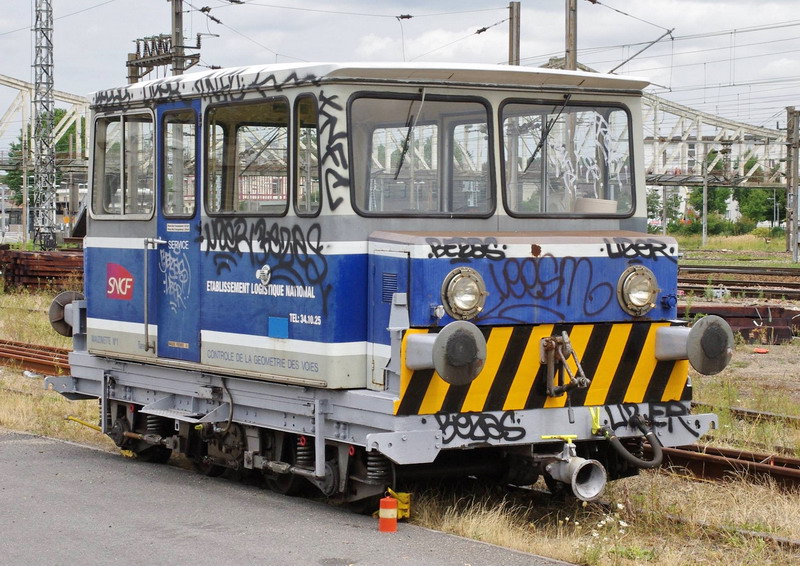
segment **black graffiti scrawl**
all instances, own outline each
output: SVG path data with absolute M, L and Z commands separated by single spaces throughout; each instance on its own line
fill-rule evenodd
M 457 414 L 439 413 L 435 417 L 443 436 L 442 440 L 444 444 L 448 444 L 457 438 L 463 440 L 480 443 L 485 443 L 491 441 L 498 441 L 513 442 L 521 440 L 525 437 L 526 431 L 523 427 L 517 426 L 517 420 L 514 411 L 506 411 L 500 416 L 490 413 L 461 413 Z
M 346 129 L 339 130 L 339 119 L 336 114 L 343 111 L 343 106 L 337 102 L 338 95 L 326 96 L 322 90 L 319 96 L 319 109 L 320 123 L 319 132 L 321 141 L 327 135 L 324 151 L 320 156 L 320 162 L 324 171 L 324 184 L 330 209 L 335 210 L 340 206 L 349 193 L 350 183 L 346 141 L 347 137 Z
M 491 288 L 495 294 L 494 304 L 480 315 L 480 322 L 526 323 L 525 314 L 533 308 L 548 312 L 564 320 L 569 312 L 576 308 L 585 316 L 595 316 L 610 305 L 615 295 L 614 286 L 609 282 L 596 279 L 592 263 L 588 258 L 560 257 L 546 254 L 535 258 L 510 258 L 503 262 L 493 262 L 489 265 Z
M 269 224 L 265 218 L 248 221 L 243 218 L 213 218 L 204 224 L 201 237 L 207 244 L 206 254 L 215 252 L 213 260 L 218 275 L 225 271 L 230 271 L 242 261 L 249 261 L 250 267 L 259 268 L 268 263 L 271 269 L 271 281 L 300 286 L 315 286 L 321 290 L 323 314 L 327 314 L 327 300 L 333 286 L 326 282 L 329 270 L 321 241 L 321 227 L 317 222 L 306 229 L 298 225 L 282 226 L 277 223 Z

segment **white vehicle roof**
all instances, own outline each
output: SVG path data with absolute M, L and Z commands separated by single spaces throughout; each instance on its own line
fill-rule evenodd
M 489 86 L 520 88 L 620 91 L 640 91 L 650 83 L 643 79 L 579 71 L 568 71 L 518 66 L 441 63 L 418 64 L 406 63 L 317 63 L 297 64 L 291 63 L 227 68 L 173 76 L 95 92 L 90 97 L 92 105 L 97 107 L 124 105 L 147 100 L 167 100 L 217 94 L 229 94 L 257 90 L 282 90 L 289 87 L 330 82 L 354 82 L 377 83 L 386 82 Z

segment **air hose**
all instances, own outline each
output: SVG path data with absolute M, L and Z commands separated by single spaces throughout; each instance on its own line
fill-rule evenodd
M 626 461 L 637 468 L 647 469 L 659 467 L 663 460 L 663 453 L 661 444 L 651 429 L 646 426 L 643 419 L 640 416 L 636 415 L 629 420 L 629 425 L 639 429 L 645 436 L 648 440 L 653 450 L 653 456 L 652 460 L 644 460 L 637 457 L 630 453 L 622 444 L 609 428 L 603 426 L 600 430 L 602 435 L 610 441 L 611 445 L 620 456 Z

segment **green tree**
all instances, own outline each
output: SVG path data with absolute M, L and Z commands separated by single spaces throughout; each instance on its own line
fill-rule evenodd
M 707 189 L 707 207 L 709 216 L 715 213 L 724 216 L 727 210 L 727 203 L 731 196 L 731 190 L 726 187 L 709 186 Z M 696 211 L 699 216 L 702 216 L 703 208 L 703 186 L 691 188 L 688 200 L 689 205 Z
M 663 212 L 663 194 L 661 188 L 649 188 L 647 191 L 647 208 L 648 218 L 653 219 L 661 219 Z M 681 200 L 680 195 L 676 189 L 667 187 L 667 194 L 666 202 L 667 222 L 670 223 L 675 222 L 681 218 L 680 209 Z
M 774 190 L 768 189 L 738 187 L 734 191 L 734 198 L 738 201 L 741 214 L 757 222 L 764 221 L 774 221 L 780 223 L 785 219 L 786 207 L 786 193 L 785 189 Z M 777 209 L 775 209 L 775 200 L 777 200 Z
M 707 208 L 709 216 L 713 214 L 719 214 L 724 216 L 727 211 L 727 205 L 732 193 L 730 189 L 726 187 L 712 186 L 707 186 Z M 711 150 L 707 155 L 705 161 L 707 167 L 713 163 L 713 167 L 709 169 L 709 174 L 718 176 L 722 176 L 724 172 L 724 159 L 719 158 L 719 152 L 716 150 Z M 696 186 L 691 188 L 688 200 L 689 205 L 694 209 L 699 216 L 702 216 L 703 208 L 703 186 Z

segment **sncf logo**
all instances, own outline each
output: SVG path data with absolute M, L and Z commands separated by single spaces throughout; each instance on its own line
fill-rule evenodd
M 123 266 L 113 263 L 107 263 L 107 279 L 106 296 L 111 299 L 128 300 L 132 299 L 134 284 L 134 278 Z

